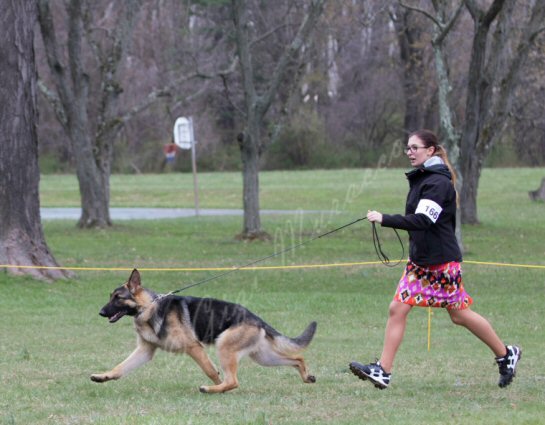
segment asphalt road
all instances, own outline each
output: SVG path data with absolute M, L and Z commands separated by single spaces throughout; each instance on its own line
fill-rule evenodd
M 151 220 L 179 218 L 201 216 L 243 216 L 243 209 L 200 209 L 197 214 L 196 210 L 191 208 L 110 208 L 110 218 L 113 220 Z M 41 208 L 41 220 L 78 220 L 81 215 L 81 208 Z M 261 214 L 274 215 L 292 215 L 304 213 L 320 213 L 323 211 L 295 210 L 260 210 Z

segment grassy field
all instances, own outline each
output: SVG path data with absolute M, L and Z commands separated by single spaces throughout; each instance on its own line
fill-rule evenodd
M 311 320 L 318 320 L 318 331 L 305 356 L 318 383 L 304 385 L 295 371 L 288 368 L 261 368 L 245 358 L 240 367 L 241 388 L 224 395 L 201 395 L 197 388 L 208 380 L 188 357 L 159 352 L 151 363 L 118 381 L 101 384 L 90 382 L 89 374 L 108 370 L 133 351 L 135 339 L 130 318 L 111 325 L 97 314 L 111 291 L 128 277 L 129 270 L 76 271 L 75 279 L 49 284 L 0 273 L 0 379 L 0 424 L 468 424 L 545 424 L 544 324 L 545 268 L 488 266 L 472 263 L 478 261 L 545 266 L 545 203 L 531 203 L 526 192 L 538 187 L 545 169 L 485 169 L 479 189 L 480 225 L 464 227 L 466 288 L 475 300 L 474 309 L 489 319 L 505 342 L 520 344 L 524 353 L 514 384 L 504 390 L 497 387 L 497 368 L 490 351 L 467 331 L 451 324 L 445 311 L 433 311 L 430 352 L 427 348 L 428 309 L 416 309 L 411 313 L 405 339 L 398 355 L 391 387 L 383 392 L 355 378 L 346 367 L 351 360 L 372 361 L 380 354 L 388 305 L 403 267 L 387 268 L 380 265 L 294 269 L 242 270 L 188 291 L 191 295 L 221 298 L 244 304 L 284 334 L 297 336 Z M 369 208 L 390 212 L 402 212 L 407 186 L 402 170 L 340 170 L 336 171 L 268 172 L 261 174 L 262 209 L 316 210 L 331 211 L 320 214 L 299 213 L 292 216 L 262 216 L 263 226 L 274 238 L 271 242 L 242 243 L 233 238 L 241 229 L 241 218 L 197 217 L 176 220 L 119 222 L 110 230 L 79 230 L 69 221 L 44 222 L 47 243 L 59 262 L 67 267 L 141 269 L 229 267 L 250 262 L 358 218 Z M 165 175 L 112 177 L 112 207 L 193 207 L 192 175 L 169 174 Z M 270 266 L 376 261 L 368 222 L 363 222 L 260 264 Z M 199 174 L 201 208 L 241 208 L 241 179 L 238 173 Z M 77 183 L 72 176 L 43 176 L 41 183 L 41 206 L 79 206 Z M 175 271 L 143 270 L 143 284 L 165 293 L 218 272 L 211 271 Z M 379 229 L 385 250 L 393 259 L 402 255 L 394 235 L 389 229 Z M 217 363 L 213 348 L 210 357 Z

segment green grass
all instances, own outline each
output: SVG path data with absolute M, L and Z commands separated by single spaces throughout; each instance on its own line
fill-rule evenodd
M 431 351 L 427 351 L 427 309 L 416 309 L 411 313 L 405 339 L 397 358 L 393 383 L 389 389 L 381 392 L 351 375 L 346 365 L 352 360 L 370 361 L 380 354 L 388 306 L 402 267 L 365 266 L 318 269 L 240 271 L 191 290 L 191 295 L 219 297 L 244 304 L 286 335 L 298 335 L 310 320 L 318 320 L 318 331 L 305 356 L 318 381 L 313 385 L 303 384 L 295 371 L 288 368 L 262 368 L 245 359 L 239 373 L 241 388 L 224 395 L 202 395 L 197 388 L 208 380 L 188 357 L 159 352 L 153 362 L 118 381 L 98 385 L 89 380 L 89 374 L 107 370 L 122 360 L 134 349 L 135 338 L 130 319 L 124 319 L 112 326 L 97 314 L 111 290 L 129 276 L 127 271 L 78 271 L 73 280 L 47 284 L 5 274 L 0 274 L 0 379 L 0 424 L 412 424 L 543 424 L 545 340 L 543 306 L 545 291 L 545 270 L 483 266 L 468 263 L 464 267 L 466 287 L 475 300 L 474 309 L 489 319 L 503 339 L 522 345 L 524 353 L 514 385 L 504 389 L 497 388 L 497 370 L 491 352 L 468 332 L 451 324 L 444 311 L 433 311 Z M 276 237 L 272 242 L 240 243 L 233 238 L 241 229 L 241 218 L 198 217 L 176 220 L 120 222 L 108 231 L 77 230 L 73 221 L 44 222 L 47 243 L 59 262 L 68 267 L 118 267 L 127 268 L 210 267 L 240 265 L 357 218 L 370 207 L 387 212 L 402 212 L 407 185 L 401 170 L 340 170 L 336 171 L 270 172 L 261 174 L 262 209 L 289 209 L 338 210 L 342 213 L 262 217 L 264 229 Z M 526 191 L 537 188 L 545 169 L 486 169 L 479 190 L 480 225 L 464 227 L 465 259 L 545 265 L 545 203 L 530 203 Z M 112 176 L 112 206 L 192 207 L 192 176 L 170 174 L 151 176 Z M 261 264 L 265 266 L 367 261 L 376 261 L 368 223 L 363 222 Z M 201 208 L 240 208 L 240 175 L 236 173 L 200 174 Z M 78 206 L 77 181 L 69 176 L 43 176 L 41 184 L 42 206 Z M 214 272 L 183 272 L 143 271 L 143 283 L 163 293 L 209 276 Z M 379 229 L 386 250 L 392 258 L 400 254 L 394 235 L 386 229 Z

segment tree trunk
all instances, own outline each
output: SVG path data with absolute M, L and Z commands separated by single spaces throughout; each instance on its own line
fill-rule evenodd
M 405 98 L 404 133 L 405 135 L 422 128 L 433 128 L 428 124 L 426 124 L 426 111 L 431 100 L 430 96 L 426 94 L 429 90 L 427 86 L 426 73 L 426 63 L 424 59 L 424 43 L 422 39 L 422 25 L 415 23 L 416 14 L 397 4 L 391 17 L 396 30 L 403 69 L 403 86 Z
M 112 225 L 109 212 L 109 173 L 102 172 L 97 165 L 93 156 L 84 149 L 79 151 L 79 155 L 85 156 L 85 158 L 79 158 L 76 162 L 77 174 L 79 185 L 81 200 L 81 207 L 82 211 L 80 219 L 78 221 L 78 227 L 83 228 L 93 228 L 95 227 L 104 228 Z
M 512 18 L 521 6 L 520 2 L 513 0 L 494 0 L 488 9 L 480 9 L 477 2 L 473 0 L 464 0 L 474 22 L 474 36 L 468 80 L 468 91 L 466 103 L 466 118 L 461 145 L 462 156 L 461 160 L 464 185 L 461 201 L 463 222 L 470 224 L 478 223 L 477 206 L 477 191 L 483 163 L 495 142 L 500 139 L 511 108 L 511 102 L 522 70 L 531 49 L 534 45 L 537 35 L 543 31 L 543 21 L 545 17 L 545 1 L 536 1 L 527 12 L 529 18 L 525 21 L 514 23 Z M 489 37 L 490 27 L 496 21 L 493 37 Z M 521 34 L 513 42 L 509 37 L 518 32 Z
M 540 200 L 541 201 L 545 201 L 545 178 L 543 178 L 540 186 L 537 190 L 531 191 L 529 191 L 529 196 L 532 201 L 536 201 Z
M 82 212 L 78 223 L 78 227 L 83 228 L 91 228 L 96 227 L 103 228 L 111 225 L 109 213 L 109 195 L 104 186 L 104 179 L 106 179 L 109 188 L 109 175 L 103 176 L 95 158 L 96 152 L 93 151 L 93 144 L 90 139 L 89 134 L 87 118 L 86 95 L 81 99 L 77 100 L 74 104 L 69 106 L 68 115 L 72 124 L 69 126 L 69 137 L 72 143 L 73 149 L 76 155 L 76 173 L 78 178 L 81 201 L 81 208 Z
M 269 239 L 269 235 L 261 230 L 259 190 L 259 152 L 252 140 L 257 135 L 251 135 L 248 133 L 243 136 L 247 140 L 244 147 L 241 151 L 241 155 L 243 166 L 243 207 L 245 212 L 243 222 L 243 231 L 240 236 L 244 239 Z
M 485 101 L 485 95 L 493 95 L 486 92 L 491 83 L 486 77 L 485 72 L 488 35 L 492 24 L 504 5 L 504 0 L 495 0 L 488 11 L 480 10 L 468 0 L 467 4 L 474 21 L 474 33 L 468 77 L 468 87 L 464 128 L 461 140 L 461 171 L 464 178 L 464 184 L 460 199 L 462 212 L 462 222 L 468 224 L 478 224 L 477 203 L 477 190 L 484 157 L 478 154 L 476 147 L 479 143 L 480 129 L 483 123 L 485 111 L 482 110 L 482 105 Z
M 88 106 L 89 96 L 89 75 L 84 69 L 83 49 L 84 25 L 84 2 L 80 0 L 75 0 L 67 4 L 68 26 L 67 66 L 63 65 L 64 60 L 60 46 L 57 41 L 53 17 L 50 8 L 49 0 L 39 0 L 39 21 L 49 66 L 53 75 L 57 92 L 56 113 L 71 142 L 75 157 L 76 169 L 80 190 L 82 214 L 78 222 L 78 227 L 105 227 L 111 225 L 109 214 L 109 195 L 105 193 L 105 189 L 99 168 L 95 157 L 97 149 L 93 146 Z
M 110 43 L 105 43 L 108 47 L 103 46 L 93 35 L 96 31 L 96 26 L 89 20 L 92 15 L 85 0 L 72 0 L 66 4 L 68 35 L 67 49 L 65 53 L 58 42 L 49 0 L 39 0 L 39 21 L 49 67 L 53 76 L 56 89 L 56 94 L 42 86 L 42 90 L 55 109 L 56 114 L 71 142 L 76 164 L 76 171 L 79 183 L 82 213 L 78 223 L 78 227 L 106 227 L 112 225 L 109 213 L 110 189 L 109 180 L 114 136 L 126 119 L 117 117 L 117 102 L 122 89 L 116 79 L 119 67 L 139 10 L 142 4 L 141 0 L 126 0 L 116 26 L 111 32 Z M 95 53 L 100 91 L 89 94 L 90 76 L 93 72 L 84 68 L 93 69 L 87 63 L 84 49 L 85 45 L 91 45 Z M 96 124 L 92 126 L 91 112 L 93 103 L 98 104 Z
M 250 33 L 252 25 L 249 21 L 248 6 L 244 0 L 232 0 L 232 14 L 235 31 L 235 38 L 241 73 L 245 104 L 243 110 L 245 126 L 240 142 L 241 154 L 243 165 L 243 195 L 244 217 L 243 231 L 238 237 L 242 239 L 270 238 L 268 234 L 261 229 L 259 198 L 259 159 L 266 146 L 266 142 L 261 138 L 261 130 L 265 116 L 277 94 L 283 80 L 293 80 L 297 72 L 297 67 L 288 72 L 289 67 L 294 61 L 307 41 L 321 14 L 326 0 L 310 0 L 308 11 L 304 16 L 295 36 L 290 44 L 285 46 L 263 91 L 258 93 L 256 81 L 265 77 L 255 75 L 251 50 Z
M 0 262 L 9 273 L 30 275 L 37 278 L 48 280 L 66 277 L 68 273 L 59 269 L 42 269 L 38 267 L 59 267 L 47 246 L 41 225 L 38 187 L 39 180 L 38 156 L 36 127 L 37 119 L 37 79 L 33 44 L 35 23 L 37 18 L 37 0 L 21 0 L 13 2 L 4 2 L 0 28 L 0 48 L 2 84 L 0 103 L 0 190 Z M 16 267 L 5 267 L 11 265 Z

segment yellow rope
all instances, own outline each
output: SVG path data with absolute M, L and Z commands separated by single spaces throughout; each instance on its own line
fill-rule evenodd
M 338 263 L 324 264 L 308 264 L 296 265 L 274 266 L 263 266 L 243 267 L 239 270 L 263 270 L 286 269 L 320 268 L 337 267 L 350 267 L 364 265 L 372 265 L 383 264 L 379 261 L 375 261 L 371 262 Z M 0 268 L 31 269 L 69 270 L 80 271 L 131 271 L 135 267 L 72 267 L 50 266 L 38 266 L 16 265 L 0 265 Z M 137 268 L 141 271 L 182 272 L 207 271 L 226 271 L 238 268 L 233 266 L 231 267 L 205 267 L 183 268 L 143 268 Z
M 516 264 L 504 263 L 494 262 L 472 261 L 465 261 L 463 262 L 468 264 L 483 265 L 487 265 L 494 266 L 507 267 L 524 268 L 545 269 L 545 265 L 541 265 L 521 264 Z
M 239 270 L 257 270 L 302 269 L 361 266 L 366 265 L 376 265 L 383 264 L 379 261 L 370 261 L 368 262 L 332 263 L 324 264 L 308 264 L 275 266 L 262 266 L 244 267 Z M 77 266 L 71 267 L 53 266 L 17 265 L 5 264 L 0 264 L 0 268 L 27 269 L 73 270 L 74 271 L 130 271 L 135 267 L 81 267 Z M 138 268 L 142 271 L 181 272 L 210 271 L 225 271 L 237 268 L 233 266 L 231 267 L 193 267 L 173 268 L 169 267 L 161 268 Z M 463 261 L 467 264 L 484 265 L 502 267 L 528 268 L 537 269 L 545 269 L 545 265 L 517 264 L 493 262 L 471 261 Z

